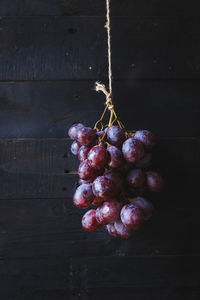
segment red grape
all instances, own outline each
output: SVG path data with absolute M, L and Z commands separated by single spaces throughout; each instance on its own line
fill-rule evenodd
M 108 170 L 105 170 L 104 176 L 113 181 L 115 181 L 119 179 L 120 180 L 121 180 L 120 176 L 120 172 L 119 174 L 118 170 L 112 170 L 106 169 Z
M 71 152 L 78 157 L 81 162 L 78 169 L 79 181 L 79 186 L 74 193 L 73 200 L 74 205 L 80 208 L 87 208 L 91 204 L 97 206 L 97 209 L 91 209 L 82 216 L 82 225 L 85 231 L 94 231 L 100 224 L 112 237 L 129 238 L 135 230 L 139 228 L 144 221 L 149 219 L 152 213 L 153 205 L 141 196 L 147 189 L 157 192 L 163 188 L 164 182 L 162 178 L 158 173 L 145 170 L 150 166 L 152 159 L 152 155 L 149 151 L 155 144 L 155 137 L 153 133 L 147 130 L 130 131 L 130 134 L 118 126 L 113 126 L 106 128 L 102 126 L 103 130 L 98 131 L 90 128 L 79 123 L 71 126 L 68 132 L 70 138 L 74 140 L 71 146 Z
M 104 200 L 99 198 L 95 198 L 92 203 L 93 205 L 97 206 L 101 206 L 104 201 Z
M 132 200 L 131 204 L 141 209 L 144 217 L 144 220 L 148 220 L 151 216 L 152 215 L 153 207 L 151 203 L 145 199 L 141 197 L 137 197 Z
M 142 157 L 144 153 L 144 149 L 142 143 L 139 141 L 133 138 L 129 138 L 124 142 L 122 146 L 122 150 L 124 157 L 128 162 L 132 162 L 133 163 L 137 161 Z
M 89 151 L 88 156 L 88 160 L 91 166 L 96 169 L 102 169 L 107 164 L 109 157 L 109 155 L 107 151 L 104 147 L 100 145 L 96 145 Z
M 96 218 L 98 223 L 104 225 L 104 221 L 102 217 L 102 212 L 101 207 L 98 207 L 96 210 Z
M 113 199 L 114 200 L 107 201 L 102 204 L 101 209 L 101 215 L 104 221 L 104 224 L 113 223 L 117 220 L 118 220 L 120 216 L 120 212 L 122 205 L 121 203 Z
M 92 167 L 89 163 L 87 159 L 86 160 L 82 162 L 79 166 L 78 170 L 78 174 L 81 179 L 88 180 L 88 179 L 96 177 L 95 176 L 95 169 L 93 168 Z
M 69 137 L 72 139 L 76 139 L 77 137 L 78 132 L 80 129 L 85 127 L 83 124 L 79 123 L 78 124 L 74 124 L 69 128 L 68 133 Z
M 127 227 L 136 230 L 134 229 L 138 229 L 141 225 L 143 223 L 144 217 L 142 213 L 141 209 L 131 204 L 126 204 L 128 205 L 124 205 L 121 211 L 120 215 L 122 223 Z
M 89 206 L 95 198 L 92 189 L 92 185 L 90 184 L 83 184 L 77 188 L 74 195 L 73 200 L 74 205 L 80 208 L 84 208 L 89 207 Z
M 94 145 L 95 144 L 97 140 L 97 136 L 95 130 L 92 129 L 88 127 L 83 127 L 78 130 L 76 140 L 82 145 L 86 145 L 86 146 L 90 145 Z
M 80 147 L 80 144 L 78 142 L 74 141 L 71 145 L 71 150 L 72 154 L 77 155 L 79 151 Z
M 116 238 L 119 237 L 120 237 L 117 233 L 116 229 L 115 228 L 114 224 L 107 224 L 106 227 L 107 230 L 110 235 Z
M 164 185 L 164 181 L 162 177 L 156 172 L 148 171 L 147 173 L 146 171 L 147 179 L 147 185 L 149 189 L 150 190 L 154 192 L 159 192 L 163 189 Z
M 115 146 L 109 146 L 107 149 L 108 153 L 109 151 L 110 157 L 109 164 L 108 164 L 110 168 L 118 168 L 122 165 L 124 161 L 123 160 L 123 156 L 121 151 Z
M 129 187 L 128 189 L 128 193 L 127 193 L 129 198 L 131 197 L 142 196 L 146 191 L 146 187 L 137 188 L 133 188 Z
M 149 153 L 145 153 L 143 157 L 139 160 L 136 162 L 135 161 L 135 166 L 139 168 L 147 168 L 151 165 L 152 159 L 152 153 L 147 152 Z
M 94 181 L 92 186 L 94 195 L 98 198 L 100 198 L 104 200 L 112 199 L 118 192 L 116 188 L 114 183 L 111 180 L 104 176 L 98 176 Z
M 89 152 L 90 148 L 84 145 L 82 146 L 81 146 L 78 152 L 78 157 L 80 161 L 82 161 L 86 160 Z
M 143 144 L 146 149 L 150 149 L 153 148 L 156 142 L 156 141 L 155 137 L 153 133 L 147 130 L 140 130 L 136 131 L 136 132 L 134 136 L 134 138 L 138 140 Z
M 123 189 L 123 180 L 120 176 L 120 173 L 116 172 L 118 171 L 112 170 L 107 170 L 104 174 L 104 176 L 110 180 L 114 185 L 116 190 L 116 195 L 121 193 Z
M 126 227 L 121 221 L 122 220 L 119 220 L 115 222 L 114 225 L 116 232 L 116 234 L 118 237 L 126 239 L 130 237 L 132 233 L 132 230 Z
M 118 126 L 112 126 L 108 129 L 107 134 L 107 140 L 111 145 L 120 146 L 121 146 L 125 139 L 125 133 L 123 129 L 122 129 Z
M 82 218 L 82 225 L 84 230 L 90 232 L 92 232 L 96 230 L 99 225 L 99 224 L 96 219 L 96 211 L 95 209 L 91 209 L 85 213 Z
M 117 169 L 118 171 L 124 175 L 128 173 L 132 168 L 133 170 L 133 168 L 135 165 L 134 164 L 129 162 L 125 160 L 124 161 L 124 162 L 121 167 Z
M 100 130 L 102 131 L 97 131 L 96 133 L 99 138 L 102 138 L 105 132 L 104 130 Z
M 134 169 L 130 171 L 127 176 L 127 182 L 130 187 L 135 189 L 144 187 L 146 182 L 146 176 L 145 172 L 140 169 Z
M 79 185 L 92 183 L 94 179 L 95 178 L 91 178 L 87 180 L 79 179 Z

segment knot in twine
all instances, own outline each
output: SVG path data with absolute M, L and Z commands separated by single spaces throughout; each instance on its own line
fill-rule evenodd
M 114 106 L 112 102 L 112 92 L 108 92 L 108 90 L 107 90 L 105 85 L 100 83 L 101 82 L 96 82 L 95 85 L 95 89 L 97 92 L 101 91 L 105 94 L 106 98 L 105 106 L 106 104 L 106 106 L 110 111 L 113 110 Z

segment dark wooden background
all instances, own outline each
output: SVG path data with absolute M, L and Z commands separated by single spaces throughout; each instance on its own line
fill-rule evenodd
M 200 299 L 200 276 L 199 203 L 200 125 L 200 29 L 199 0 L 171 0 L 112 0 L 112 40 L 114 83 L 114 101 L 121 118 L 129 128 L 148 128 L 154 131 L 160 139 L 155 162 L 165 178 L 167 187 L 163 193 L 152 197 L 155 207 L 154 218 L 129 240 L 114 240 L 101 230 L 91 234 L 82 231 L 80 223 L 82 211 L 72 206 L 72 197 L 76 184 L 76 177 L 73 173 L 78 164 L 69 152 L 70 142 L 66 137 L 68 128 L 72 122 L 83 122 L 92 126 L 103 110 L 104 95 L 94 93 L 94 81 L 98 79 L 106 82 L 107 78 L 105 17 L 105 4 L 103 0 L 0 0 L 0 196 L 0 300 L 55 300 L 73 299 L 93 300 L 112 299 L 159 300 Z

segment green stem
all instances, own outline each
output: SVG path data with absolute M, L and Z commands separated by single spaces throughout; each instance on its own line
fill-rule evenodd
M 114 114 L 114 110 L 112 108 L 111 112 L 108 126 L 109 128 L 112 124 Z

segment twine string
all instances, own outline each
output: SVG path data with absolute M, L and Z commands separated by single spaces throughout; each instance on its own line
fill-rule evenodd
M 110 22 L 110 0 L 106 0 L 106 6 L 107 12 L 106 16 L 107 18 L 107 22 L 105 26 L 106 29 L 107 27 L 107 35 L 108 51 L 108 59 L 109 75 L 109 90 L 111 98 L 112 96 L 112 62 L 111 57 L 112 59 L 111 52 L 111 27 Z
M 106 98 L 106 102 L 105 104 L 107 108 L 111 111 L 114 107 L 112 101 L 112 94 L 109 92 L 107 90 L 105 85 L 99 82 L 94 83 L 96 84 L 96 87 L 95 88 L 97 92 L 101 91 L 105 94 Z
M 107 108 L 111 111 L 112 111 L 114 107 L 112 101 L 112 64 L 111 45 L 111 38 L 110 11 L 110 0 L 106 0 L 106 12 L 107 10 L 106 16 L 107 20 L 105 26 L 105 27 L 107 30 L 107 35 L 108 53 L 108 69 L 109 87 L 109 92 L 107 89 L 105 85 L 99 82 L 96 82 L 95 85 L 95 89 L 98 93 L 98 91 L 102 91 L 105 94 L 106 98 L 106 102 L 105 104 Z

